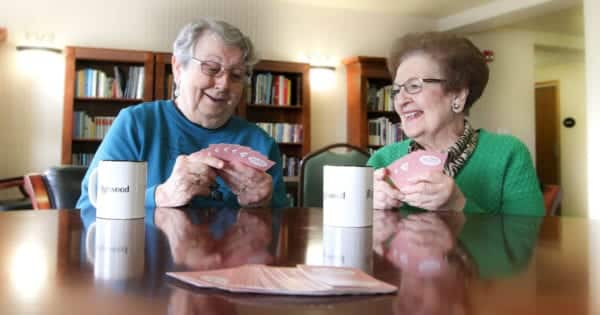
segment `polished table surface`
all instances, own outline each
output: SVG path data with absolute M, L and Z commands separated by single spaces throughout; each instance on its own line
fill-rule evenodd
M 94 234 L 86 230 L 77 210 L 0 212 L 0 314 L 485 314 L 600 314 L 600 257 L 600 222 L 582 218 L 497 216 L 442 214 L 432 217 L 406 217 L 390 212 L 376 212 L 373 228 L 351 229 L 322 227 L 322 209 L 293 208 L 275 212 L 268 209 L 244 210 L 221 209 L 200 210 L 155 209 L 156 222 L 136 220 L 96 224 Z M 362 268 L 376 277 L 398 287 L 397 294 L 367 296 L 301 297 L 226 293 L 218 290 L 196 289 L 165 276 L 166 271 L 196 270 L 235 266 L 245 263 L 262 263 L 289 266 L 303 263 L 349 265 Z M 398 253 L 408 241 L 403 241 L 401 234 L 416 244 L 423 244 L 419 253 L 438 253 L 440 248 L 452 247 L 436 269 L 408 265 Z M 416 228 L 407 221 L 430 220 L 443 223 L 446 228 L 410 234 L 401 231 Z M 127 268 L 115 261 L 121 253 L 130 254 Z M 113 252 L 104 251 L 112 241 L 120 245 Z

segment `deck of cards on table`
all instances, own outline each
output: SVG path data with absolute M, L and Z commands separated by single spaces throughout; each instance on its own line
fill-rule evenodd
M 208 288 L 215 288 L 232 292 L 290 295 L 309 295 L 313 296 L 355 294 L 383 294 L 396 292 L 397 287 L 376 279 L 357 269 L 346 267 L 318 266 L 300 265 L 296 267 L 280 267 L 254 264 L 256 265 L 244 265 L 233 268 L 201 271 L 181 272 L 168 272 L 167 275 L 197 287 Z
M 250 167 L 264 171 L 265 171 L 272 167 L 275 163 L 262 154 L 248 147 L 234 144 L 212 144 L 207 148 L 200 151 L 206 153 L 218 158 L 229 162 L 233 162 L 237 161 Z
M 407 184 L 407 180 L 428 170 L 443 172 L 445 162 L 447 157 L 447 153 L 441 153 L 423 150 L 416 150 L 390 164 L 387 168 L 389 171 L 389 177 L 398 189 Z

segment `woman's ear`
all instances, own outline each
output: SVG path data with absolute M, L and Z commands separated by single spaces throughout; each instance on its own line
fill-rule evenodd
M 466 88 L 464 88 L 454 96 L 454 99 L 452 105 L 451 104 L 452 109 L 455 113 L 459 113 L 464 111 L 467 98 L 469 94 L 469 90 Z
M 175 55 L 173 55 L 171 59 L 173 76 L 174 81 L 178 86 L 179 82 L 179 79 L 183 70 L 183 65 L 179 62 L 178 61 Z

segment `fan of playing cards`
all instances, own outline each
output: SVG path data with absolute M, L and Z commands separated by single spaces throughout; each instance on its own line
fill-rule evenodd
M 207 148 L 201 151 L 210 154 L 210 155 L 229 162 L 239 161 L 241 163 L 259 170 L 265 171 L 272 167 L 275 163 L 262 154 L 248 147 L 234 144 L 212 144 Z
M 445 162 L 448 154 L 422 150 L 416 150 L 390 164 L 387 168 L 389 171 L 389 177 L 398 189 L 407 184 L 408 179 L 426 171 L 429 170 L 443 171 Z

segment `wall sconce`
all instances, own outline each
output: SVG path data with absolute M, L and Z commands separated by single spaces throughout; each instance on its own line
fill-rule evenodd
M 310 78 L 311 88 L 317 91 L 321 91 L 328 90 L 334 87 L 336 79 L 335 74 L 336 69 L 334 66 L 318 65 L 310 65 Z
M 29 46 L 19 45 L 21 46 L 16 46 L 17 51 L 25 51 L 29 50 L 36 51 L 44 51 L 51 52 L 55 53 L 60 54 L 62 53 L 62 49 L 50 47 L 38 46 Z

